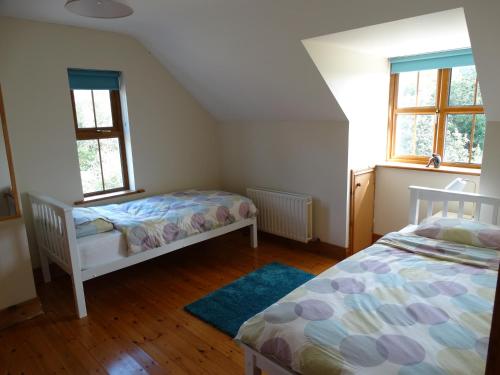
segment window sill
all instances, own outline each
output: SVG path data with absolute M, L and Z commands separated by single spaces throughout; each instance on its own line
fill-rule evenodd
M 381 163 L 377 164 L 377 167 L 390 168 L 394 168 L 412 170 L 429 172 L 446 173 L 469 175 L 480 176 L 481 172 L 481 169 L 471 168 L 467 168 L 447 166 L 442 166 L 438 168 L 429 167 L 425 167 L 425 165 L 408 163 L 386 161 Z
M 128 190 L 111 193 L 104 194 L 86 197 L 82 200 L 75 202 L 74 201 L 74 205 L 82 205 L 99 201 L 116 198 L 132 195 L 137 194 L 143 193 L 146 191 L 143 189 L 138 189 L 136 190 Z

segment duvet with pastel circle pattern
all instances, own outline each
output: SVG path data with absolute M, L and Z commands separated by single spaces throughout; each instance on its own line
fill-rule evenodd
M 500 254 L 497 250 L 475 247 L 417 236 L 412 234 L 390 233 L 370 247 L 341 262 L 295 290 L 242 325 L 236 339 L 291 370 L 301 374 L 394 374 L 405 375 L 480 374 L 484 373 Z
M 223 191 L 201 190 L 187 190 L 140 199 L 118 204 L 113 204 L 88 208 L 97 216 L 110 222 L 126 236 L 129 255 L 160 247 L 169 243 L 197 234 L 215 229 L 245 219 L 255 217 L 257 213 L 257 209 L 251 200 L 243 196 Z

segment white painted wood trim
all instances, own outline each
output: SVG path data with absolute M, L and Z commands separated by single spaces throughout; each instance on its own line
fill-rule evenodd
M 76 244 L 76 233 L 72 213 L 72 207 L 66 205 L 51 198 L 36 194 L 29 194 L 32 211 L 36 237 L 38 248 L 42 262 L 42 267 L 46 268 L 44 272 L 44 276 L 45 280 L 50 280 L 50 274 L 47 267 L 43 265 L 44 259 L 47 258 L 51 260 L 71 275 L 75 269 L 79 270 L 80 259 Z
M 240 342 L 241 347 L 244 349 L 245 359 L 245 375 L 260 375 L 264 371 L 268 375 L 294 375 L 295 372 L 283 367 L 277 363 L 270 359 L 266 357 L 262 354 L 248 346 Z
M 51 282 L 51 275 L 49 265 L 48 257 L 45 251 L 40 249 L 39 253 L 41 266 L 43 278 L 44 282 L 47 283 Z
M 80 318 L 86 317 L 87 313 L 83 284 L 84 281 L 160 256 L 187 246 L 207 240 L 249 226 L 251 231 L 250 236 L 252 248 L 257 247 L 257 222 L 256 218 L 245 219 L 226 226 L 185 238 L 155 249 L 149 250 L 109 263 L 88 269 L 82 270 L 76 235 L 76 231 L 71 207 L 52 198 L 31 192 L 29 196 L 32 210 L 38 248 L 42 264 L 42 270 L 45 282 L 50 282 L 50 273 L 48 265 L 49 259 L 59 266 L 72 277 L 74 295 L 77 314 Z
M 251 224 L 250 228 L 251 234 L 250 232 L 251 238 L 251 244 L 252 248 L 257 248 L 258 246 L 258 230 L 257 219 L 255 218 L 252 219 L 255 221 Z
M 412 189 L 410 186 L 410 203 L 409 216 L 408 223 L 414 225 L 418 224 L 420 201 L 418 197 L 418 190 L 416 189 Z
M 433 215 L 432 208 L 435 203 L 442 203 L 445 208 L 442 212 L 443 217 L 448 215 L 448 210 L 449 202 L 457 202 L 459 207 L 457 217 L 464 218 L 464 207 L 465 203 L 470 203 L 475 206 L 474 213 L 472 220 L 490 224 L 497 224 L 500 204 L 500 198 L 471 193 L 453 191 L 442 189 L 437 189 L 415 186 L 410 186 L 410 199 L 409 224 L 419 224 L 419 208 L 422 201 L 427 201 L 427 210 L 426 215 L 422 220 Z M 481 214 L 484 206 L 492 208 L 492 215 L 488 217 L 482 217 Z

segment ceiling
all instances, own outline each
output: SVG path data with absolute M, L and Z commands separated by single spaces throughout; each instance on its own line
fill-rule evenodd
M 134 14 L 128 18 L 112 20 L 86 19 L 70 13 L 64 8 L 65 0 L 0 0 L 0 14 L 10 16 L 125 33 L 137 38 L 216 119 L 227 122 L 278 121 L 314 121 L 345 120 L 345 116 L 303 46 L 301 40 L 464 6 L 471 33 L 473 48 L 484 49 L 485 71 L 498 69 L 488 65 L 488 59 L 500 60 L 500 50 L 491 47 L 492 41 L 497 45 L 500 30 L 494 15 L 500 13 L 500 3 L 495 0 L 377 0 L 171 0 L 131 0 L 125 1 L 134 8 Z M 485 99 L 488 93 L 488 83 L 481 83 Z M 493 82 L 500 88 L 500 74 L 496 74 Z M 487 36 L 493 32 L 494 38 Z
M 464 12 L 462 8 L 450 10 L 374 25 L 313 38 L 308 40 L 327 44 L 331 44 L 361 53 L 388 58 L 392 57 L 413 55 L 465 48 L 471 48 L 470 40 Z

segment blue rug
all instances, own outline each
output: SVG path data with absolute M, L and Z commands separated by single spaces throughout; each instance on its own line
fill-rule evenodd
M 313 278 L 314 275 L 289 266 L 278 263 L 270 263 L 254 271 L 186 306 L 187 311 L 232 337 L 236 336 L 239 328 L 245 321 L 274 303 L 299 286 Z

